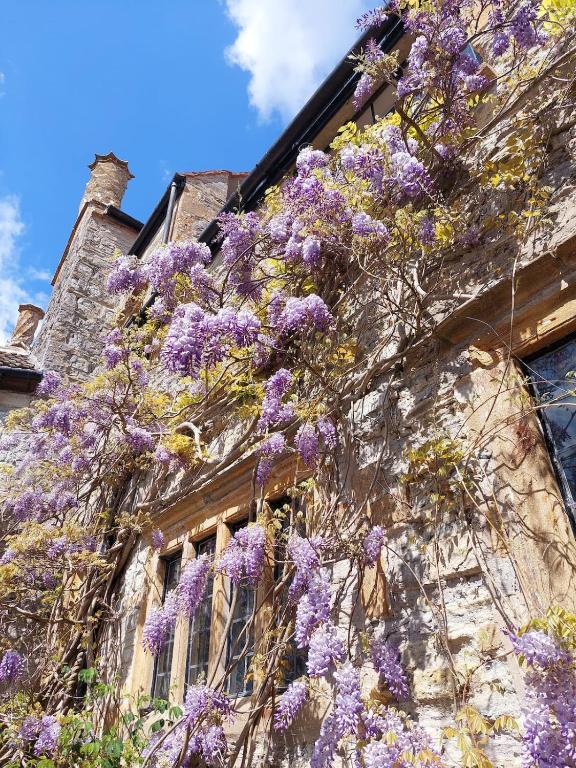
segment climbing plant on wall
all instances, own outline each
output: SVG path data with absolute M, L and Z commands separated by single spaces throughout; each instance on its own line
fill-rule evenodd
M 152 291 L 155 300 L 133 322 L 110 328 L 100 370 L 88 383 L 76 386 L 47 371 L 32 407 L 10 416 L 3 447 L 26 446 L 16 465 L 4 467 L 0 596 L 4 651 L 0 663 L 0 763 L 13 766 L 100 765 L 245 765 L 256 734 L 286 731 L 309 698 L 331 701 L 310 758 L 313 768 L 331 767 L 337 753 L 361 768 L 444 764 L 442 748 L 405 713 L 412 692 L 396 646 L 369 623 L 359 632 L 341 610 L 343 597 L 375 569 L 388 547 L 386 529 L 369 518 L 368 501 L 382 467 L 357 490 L 349 480 L 359 462 L 353 427 L 355 402 L 383 377 L 394 377 L 406 354 L 434 331 L 445 259 L 504 238 L 521 246 L 547 226 L 544 214 L 552 191 L 544 181 L 547 142 L 559 116 L 574 109 L 573 1 L 395 2 L 360 19 L 363 29 L 398 14 L 413 40 L 407 63 L 370 42 L 354 62 L 361 72 L 355 97 L 358 109 L 382 82 L 396 91 L 395 111 L 362 129 L 351 122 L 341 128 L 327 153 L 310 147 L 300 151 L 294 173 L 268 192 L 260 210 L 223 214 L 220 219 L 221 248 L 216 260 L 206 245 L 191 241 L 162 245 L 145 263 L 120 255 L 109 279 L 109 290 L 142 305 Z M 233 584 L 255 585 L 263 577 L 269 540 L 283 536 L 281 586 L 266 597 L 276 608 L 265 623 L 250 670 L 253 686 L 250 711 L 236 739 L 227 739 L 227 727 L 238 714 L 224 687 L 231 670 L 189 687 L 183 709 L 148 700 L 155 717 L 140 715 L 141 703 L 121 703 L 114 680 L 98 681 L 107 659 L 100 657 L 122 572 L 140 534 L 156 525 L 162 510 L 213 482 L 246 456 L 254 462 L 252 516 L 216 561 L 206 554 L 188 563 L 164 604 L 147 617 L 142 640 L 150 655 L 160 654 L 179 616 L 194 618 L 212 572 L 224 573 Z M 528 670 L 524 741 L 528 765 L 575 766 L 574 618 L 556 609 L 525 628 L 509 628 L 511 648 Z M 406 455 L 405 487 L 429 487 L 435 515 L 457 514 L 476 493 L 474 457 L 463 443 L 439 433 Z M 465 685 L 453 670 L 454 725 L 443 734 L 458 745 L 463 766 L 489 765 L 484 748 L 493 734 L 519 727 L 507 714 L 491 722 L 467 705 Z M 263 501 L 277 459 L 294 455 L 294 498 L 307 498 L 306 528 L 297 525 L 294 503 L 279 523 Z M 307 653 L 307 674 L 277 693 L 286 656 L 295 647 Z M 369 667 L 379 676 L 379 687 L 367 693 L 362 684 L 362 670 Z M 332 577 L 337 563 L 348 563 L 344 585 Z M 104 726 L 111 710 L 124 712 L 112 730 Z M 255 605 L 249 625 L 254 626 L 262 606 Z M 234 434 L 222 453 L 222 434 Z M 154 533 L 153 546 L 162 547 L 162 534 Z M 447 632 L 440 615 L 437 631 Z

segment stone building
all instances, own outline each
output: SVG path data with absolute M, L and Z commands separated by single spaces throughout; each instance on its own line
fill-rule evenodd
M 412 714 L 435 734 L 453 718 L 453 671 L 467 688 L 469 702 L 488 718 L 519 713 L 521 684 L 518 665 L 506 655 L 505 622 L 518 625 L 555 603 L 574 609 L 576 482 L 576 430 L 569 410 L 574 401 L 569 373 L 576 369 L 576 132 L 573 119 L 560 120 L 548 154 L 547 179 L 554 191 L 548 211 L 555 224 L 552 237 L 519 254 L 482 252 L 472 247 L 447 266 L 446 299 L 430 309 L 438 319 L 436 331 L 408 353 L 392 376 L 383 376 L 354 403 L 356 438 L 361 445 L 360 475 L 382 464 L 389 483 L 371 496 L 371 517 L 386 524 L 390 548 L 371 580 L 358 587 L 360 596 L 375 589 L 379 597 L 370 619 L 399 641 L 412 686 Z M 248 176 L 222 171 L 176 174 L 145 225 L 124 213 L 119 206 L 130 174 L 127 164 L 112 155 L 96 156 L 77 219 L 53 281 L 54 292 L 33 351 L 43 369 L 54 369 L 80 382 L 92 372 L 103 344 L 102 329 L 119 307 L 103 286 L 116 248 L 147 260 L 159 243 L 195 236 L 218 251 L 216 215 L 242 204 L 245 210 L 256 209 L 266 190 L 292 169 L 298 151 L 307 144 L 324 150 L 346 121 L 366 124 L 393 108 L 393 91 L 380 88 L 358 114 L 351 99 L 357 76 L 345 58 Z M 144 618 L 176 582 L 182 562 L 205 552 L 221 552 L 237 526 L 247 520 L 253 464 L 247 459 L 199 493 L 170 505 L 155 521 L 166 537 L 162 552 L 153 552 L 148 534 L 141 536 L 125 569 L 117 599 L 119 619 L 106 658 L 129 694 L 150 693 L 182 701 L 186 684 L 224 664 L 217 648 L 229 643 L 265 587 L 243 593 L 229 623 L 230 587 L 223 575 L 214 578 L 196 624 L 180 624 L 156 663 L 141 647 Z M 410 489 L 397 482 L 408 470 L 406 451 L 427 445 L 440 433 L 477 445 L 485 503 L 478 513 L 486 522 L 479 534 L 457 515 L 433 529 L 427 523 L 431 498 L 409 497 Z M 321 704 L 312 702 L 279 746 L 275 762 L 305 760 L 318 729 Z M 513 733 L 496 736 L 489 756 L 498 767 L 520 765 L 520 745 Z M 292 466 L 289 459 L 277 467 L 266 494 L 271 507 L 285 502 Z M 550 378 L 567 394 L 540 418 L 522 405 L 531 398 L 548 396 Z M 396 21 L 382 27 L 378 41 L 385 50 L 399 49 L 403 60 L 410 45 Z M 249 656 L 228 688 L 241 702 L 250 703 Z M 441 647 L 437 626 L 445 628 L 448 646 Z M 344 595 L 343 610 L 352 606 L 353 595 Z M 511 394 L 501 399 L 502 381 Z
M 36 357 L 31 351 L 31 347 L 38 324 L 44 316 L 44 311 L 38 307 L 30 304 L 24 304 L 19 307 L 19 315 L 11 338 L 7 344 L 0 347 L 0 423 L 4 420 L 7 413 L 14 409 L 26 407 L 31 401 L 37 385 L 42 378 L 41 369 Z

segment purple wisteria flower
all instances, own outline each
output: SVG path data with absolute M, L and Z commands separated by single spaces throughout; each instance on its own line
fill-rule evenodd
M 409 695 L 409 689 L 404 670 L 401 664 L 400 654 L 399 649 L 390 642 L 381 636 L 374 636 L 371 642 L 371 655 L 374 666 L 377 672 L 384 677 L 389 690 L 399 699 L 406 699 Z
M 408 727 L 404 718 L 394 709 L 380 707 L 378 711 L 371 710 L 363 714 L 363 724 L 371 740 L 364 748 L 362 752 L 363 761 L 366 768 L 381 768 L 381 766 L 396 766 L 404 768 L 420 763 L 413 758 L 425 751 L 429 754 L 430 765 L 444 765 L 438 753 L 434 748 L 430 736 L 421 728 L 417 726 Z
M 387 6 L 379 6 L 365 13 L 356 20 L 356 27 L 365 31 L 373 27 L 383 24 L 387 19 Z
M 334 675 L 337 686 L 337 693 L 335 701 L 335 709 L 341 727 L 345 733 L 356 734 L 360 720 L 360 714 L 363 710 L 363 706 L 360 689 L 360 675 L 358 670 L 354 668 L 350 661 L 346 661 Z
M 291 683 L 282 696 L 274 713 L 274 728 L 279 731 L 283 731 L 287 730 L 304 704 L 307 698 L 307 686 L 302 682 L 296 681 Z
M 59 736 L 61 731 L 61 727 L 55 716 L 45 715 L 40 719 L 39 726 L 39 732 L 34 745 L 34 754 L 38 757 L 45 755 L 53 755 L 57 749 Z
M 282 433 L 274 432 L 268 438 L 261 443 L 258 449 L 259 459 L 257 470 L 257 481 L 260 486 L 264 486 L 270 475 L 273 465 L 275 457 L 280 456 L 286 449 L 286 439 Z
M 422 162 L 409 153 L 404 151 L 395 153 L 391 157 L 393 173 L 393 179 L 396 183 L 401 191 L 409 198 L 416 198 L 428 191 L 431 187 L 432 182 L 430 177 Z
M 259 298 L 261 291 L 259 285 L 253 279 L 254 257 L 254 246 L 263 233 L 262 226 L 258 215 L 254 211 L 244 214 L 225 213 L 221 215 L 219 220 L 222 234 L 224 238 L 221 250 L 225 265 L 230 269 L 230 281 L 239 295 L 254 298 Z
M 323 439 L 325 446 L 328 450 L 335 450 L 338 444 L 338 438 L 336 428 L 331 420 L 325 417 L 318 418 L 316 425 L 316 429 Z
M 364 212 L 358 212 L 352 218 L 352 233 L 357 236 L 366 237 L 373 236 L 377 237 L 381 244 L 386 242 L 389 238 L 389 233 L 387 228 L 383 222 L 374 219 L 368 214 Z
M 380 558 L 382 547 L 385 541 L 385 531 L 382 526 L 376 525 L 367 533 L 363 541 L 364 561 L 368 566 L 375 566 Z
M 151 611 L 147 617 L 143 630 L 142 645 L 154 655 L 158 655 L 162 650 L 175 626 L 177 617 L 177 598 L 174 590 L 167 595 L 163 605 Z
M 258 524 L 252 524 L 237 531 L 222 554 L 217 566 L 217 570 L 227 575 L 236 585 L 245 579 L 250 585 L 256 585 L 262 574 L 264 566 L 266 537 L 264 528 Z
M 321 563 L 320 556 L 325 544 L 324 539 L 320 536 L 316 536 L 309 538 L 302 537 L 297 534 L 294 534 L 288 539 L 287 550 L 288 555 L 294 563 L 295 569 L 295 573 L 289 588 L 289 598 L 291 602 L 295 602 L 307 591 L 310 579 L 320 568 Z
M 319 238 L 312 236 L 307 236 L 302 243 L 302 262 L 311 269 L 316 269 L 319 267 L 321 259 L 321 244 Z
M 542 766 L 549 768 L 573 768 L 576 764 L 576 665 L 572 656 L 556 638 L 540 630 L 531 630 L 519 636 L 510 635 L 516 654 L 523 656 L 530 668 L 525 677 L 524 718 L 523 740 L 526 764 Z
M 426 245 L 431 245 L 436 239 L 436 233 L 433 219 L 429 216 L 426 216 L 422 219 L 421 224 L 420 237 L 423 244 Z
M 546 33 L 541 29 L 541 23 L 538 19 L 538 4 L 531 0 L 525 0 L 518 8 L 511 22 L 511 32 L 517 44 L 521 49 L 528 50 L 536 46 L 541 45 L 546 41 L 547 37 Z
M 202 366 L 213 366 L 222 361 L 232 347 L 245 348 L 251 346 L 257 341 L 260 330 L 260 321 L 253 313 L 245 309 L 236 312 L 230 308 L 223 308 L 215 315 L 207 313 L 198 305 L 193 302 L 179 306 L 174 313 L 161 353 L 161 358 L 170 372 L 197 377 Z
M 129 447 L 136 453 L 144 453 L 152 450 L 155 446 L 155 439 L 151 432 L 145 428 L 137 425 L 128 425 L 126 431 L 125 439 Z
M 288 297 L 285 301 L 283 309 L 279 312 L 279 297 L 272 303 L 268 313 L 269 320 L 275 331 L 280 336 L 309 329 L 325 332 L 333 326 L 334 320 L 325 302 L 315 294 L 311 294 L 303 298 L 295 297 Z
M 283 404 L 282 401 L 285 398 L 293 384 L 293 376 L 287 369 L 281 368 L 269 378 L 265 386 L 265 392 L 262 404 L 262 412 L 258 424 L 258 428 L 259 432 L 264 432 L 271 427 L 276 427 L 294 418 L 295 414 L 294 408 L 292 404 Z
M 311 635 L 315 628 L 330 619 L 330 604 L 331 600 L 330 585 L 326 569 L 320 569 L 312 574 L 308 582 L 307 591 L 300 600 L 297 607 L 295 626 L 295 639 L 298 647 L 303 648 L 309 645 Z
M 137 266 L 137 258 L 128 256 L 120 256 L 116 261 L 110 274 L 107 283 L 108 290 L 113 294 L 120 294 L 135 290 L 140 290 L 145 284 L 146 278 L 140 267 Z
M 160 247 L 151 254 L 150 259 L 145 268 L 145 275 L 153 290 L 159 293 L 168 303 L 172 305 L 172 295 L 176 286 L 176 275 L 191 275 L 194 268 L 199 265 L 203 266 L 211 260 L 211 252 L 207 245 L 190 240 L 181 242 L 171 242 Z
M 54 395 L 60 387 L 62 383 L 61 375 L 51 370 L 43 372 L 42 379 L 38 386 L 37 386 L 35 394 L 39 396 L 50 397 Z
M 294 438 L 294 444 L 307 467 L 314 468 L 317 463 L 319 455 L 319 437 L 313 425 L 307 422 L 300 426 Z
M 531 666 L 537 666 L 543 669 L 547 669 L 556 665 L 563 665 L 571 663 L 572 659 L 570 653 L 563 648 L 548 634 L 540 630 L 531 630 L 521 635 L 508 634 L 514 648 L 514 652 L 518 655 L 522 655 L 526 661 Z
M 209 715 L 217 715 L 221 718 L 225 719 L 231 717 L 231 711 L 230 702 L 225 693 L 213 689 L 206 685 L 198 684 L 189 686 L 185 699 L 183 719 L 186 724 L 189 728 L 193 728 L 206 719 Z
M 156 529 L 152 531 L 152 537 L 151 535 L 153 549 L 157 550 L 161 550 L 165 545 L 165 538 L 163 533 L 160 529 Z
M 372 94 L 375 87 L 375 82 L 372 76 L 365 72 L 364 72 L 359 79 L 354 92 L 353 101 L 355 109 L 358 110 L 363 106 Z
M 0 684 L 13 684 L 20 681 L 24 675 L 26 667 L 23 657 L 16 651 L 9 649 L 4 654 L 0 663 Z
M 307 175 L 313 170 L 319 168 L 324 168 L 328 163 L 328 156 L 320 150 L 316 150 L 311 147 L 306 147 L 301 150 L 297 158 L 296 165 L 299 175 Z
M 38 735 L 40 727 L 40 723 L 39 719 L 33 716 L 27 716 L 24 720 L 20 728 L 19 733 L 20 738 L 25 742 L 34 741 Z
M 337 630 L 334 624 L 327 622 L 316 629 L 313 633 L 310 639 L 307 664 L 308 675 L 311 677 L 325 676 L 336 663 L 342 661 L 345 655 L 344 647 L 342 642 L 338 637 Z
M 328 768 L 333 765 L 334 757 L 340 740 L 344 734 L 341 722 L 339 720 L 336 712 L 332 711 L 326 716 L 322 722 L 319 738 L 316 740 L 310 762 L 311 768 Z
M 18 554 L 13 549 L 7 548 L 0 558 L 0 565 L 5 565 L 10 563 L 14 561 Z
M 50 559 L 59 559 L 68 551 L 69 547 L 69 541 L 66 536 L 62 536 L 54 539 L 49 547 L 46 551 L 46 556 Z
M 194 616 L 205 592 L 210 568 L 210 561 L 207 554 L 203 554 L 187 564 L 183 571 L 176 589 L 178 608 L 179 613 L 190 619 Z

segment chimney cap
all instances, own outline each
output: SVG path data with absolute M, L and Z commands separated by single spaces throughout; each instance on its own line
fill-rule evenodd
M 134 175 L 130 172 L 127 161 L 119 159 L 112 151 L 107 154 L 103 155 L 96 153 L 94 161 L 87 167 L 92 171 L 99 163 L 108 162 L 112 162 L 126 171 L 128 175 L 128 179 L 134 178 Z
M 45 314 L 43 309 L 33 304 L 20 304 L 18 311 L 18 315 L 12 336 L 9 342 L 9 346 L 20 347 L 27 349 L 31 347 L 38 324 Z
M 45 311 L 40 307 L 37 306 L 30 303 L 20 304 L 18 308 L 19 313 L 25 310 L 27 310 L 37 315 L 38 315 L 39 319 L 43 319 L 45 315 Z

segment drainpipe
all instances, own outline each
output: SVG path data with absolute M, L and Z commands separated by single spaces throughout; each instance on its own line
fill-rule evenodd
M 162 243 L 164 244 L 168 242 L 172 220 L 172 216 L 175 203 L 177 188 L 178 186 L 176 181 L 172 181 L 170 189 L 170 193 L 162 236 Z

